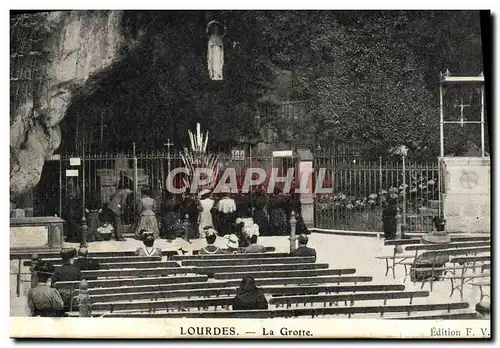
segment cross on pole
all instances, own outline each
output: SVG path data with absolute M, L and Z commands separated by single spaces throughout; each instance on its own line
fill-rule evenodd
M 460 107 L 461 116 L 460 117 L 460 123 L 463 128 L 464 122 L 463 124 L 464 120 L 463 113 L 465 107 L 469 107 L 472 105 L 468 104 L 463 104 L 463 98 L 461 98 L 461 104 L 455 105 L 454 106 L 455 108 Z
M 168 172 L 167 176 L 169 174 L 171 169 L 170 166 L 170 147 L 174 145 L 174 144 L 170 142 L 170 138 L 168 138 L 167 141 L 167 143 L 164 143 L 164 146 L 167 146 L 167 151 L 168 167 Z

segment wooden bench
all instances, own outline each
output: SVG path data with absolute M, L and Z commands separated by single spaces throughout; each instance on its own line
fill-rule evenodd
M 478 256 L 465 256 L 457 257 L 453 258 L 450 262 L 455 264 L 456 263 L 467 266 L 465 268 L 466 271 L 469 267 L 470 268 L 475 271 L 476 265 L 476 263 L 480 263 L 477 267 L 481 266 L 481 272 L 484 272 L 483 263 L 492 261 L 491 260 L 491 256 L 489 255 L 480 255 Z M 489 262 L 488 265 L 489 267 Z
M 395 269 L 397 265 L 403 265 L 403 261 L 404 262 L 414 257 L 414 255 L 412 255 L 397 253 L 395 248 L 393 255 L 389 256 L 378 256 L 374 257 L 377 259 L 381 259 L 385 261 L 386 269 L 385 276 L 387 276 L 388 272 L 392 269 L 393 280 L 394 278 L 395 280 Z M 406 272 L 406 265 L 405 267 L 405 274 Z
M 90 295 L 120 294 L 134 292 L 153 292 L 196 289 L 206 289 L 225 288 L 230 287 L 234 288 L 239 287 L 241 280 L 234 280 L 207 282 L 208 277 L 205 275 L 199 275 L 195 276 L 158 278 L 115 279 L 110 279 L 94 281 L 89 281 L 89 290 Z M 293 288 L 306 285 L 330 284 L 372 282 L 372 276 L 347 276 L 335 277 L 329 276 L 321 277 L 271 278 L 266 278 L 256 279 L 256 284 L 260 287 L 265 286 L 290 285 L 290 293 L 293 293 Z M 68 288 L 73 289 L 77 294 L 79 281 L 73 282 L 57 282 L 56 288 Z M 168 279 L 168 283 L 162 283 L 162 279 Z M 376 285 L 384 287 L 384 285 Z
M 410 303 L 411 305 L 414 297 L 429 297 L 429 291 L 397 291 L 393 292 L 366 292 L 345 294 L 325 295 L 310 295 L 292 296 L 278 297 L 270 299 L 269 303 L 278 306 L 280 305 L 290 307 L 294 304 L 298 305 L 303 304 L 323 303 L 325 307 L 328 302 L 331 308 L 333 303 L 343 301 L 346 305 L 349 301 L 351 306 L 354 305 L 355 301 L 378 300 L 383 300 L 386 306 L 387 300 L 394 299 L 410 299 Z
M 157 310 L 166 310 L 173 309 L 182 310 L 189 308 L 207 309 L 210 307 L 227 307 L 228 310 L 233 302 L 233 297 L 208 298 L 165 300 L 147 301 L 125 302 L 114 301 L 112 302 L 93 302 L 92 307 L 92 311 L 107 311 L 111 313 L 115 311 L 144 310 L 152 311 Z M 395 299 L 410 298 L 410 305 L 413 297 L 426 297 L 430 293 L 423 291 L 419 292 L 365 293 L 333 295 L 320 295 L 288 297 L 284 297 L 271 299 L 270 303 L 275 305 L 284 304 L 291 305 L 291 303 L 311 303 L 324 302 L 326 307 L 326 302 L 330 302 L 330 307 L 332 302 L 345 301 L 351 301 L 352 306 L 354 301 L 379 299 L 384 300 L 384 306 L 388 299 Z
M 478 247 L 489 247 L 492 243 L 489 241 L 476 241 L 472 242 L 453 242 L 442 244 L 436 244 L 424 243 L 412 245 L 405 246 L 405 251 L 421 251 L 443 249 L 454 249 L 461 248 L 459 249 Z
M 399 263 L 405 267 L 405 275 L 404 282 L 409 274 L 407 266 L 409 266 L 413 269 L 417 269 L 416 265 L 419 250 L 428 250 L 420 254 L 421 256 L 433 260 L 440 256 L 451 256 L 476 254 L 490 251 L 490 246 L 482 246 L 462 248 L 457 247 L 453 248 L 442 248 L 450 244 L 431 245 L 413 249 L 416 246 L 410 246 L 405 249 L 415 250 L 415 254 L 412 258 L 412 261 L 405 260 Z M 467 267 L 446 266 L 435 266 L 433 262 L 430 267 L 419 267 L 417 270 L 421 272 L 430 271 L 432 275 L 434 271 L 444 271 L 445 273 L 451 270 L 455 278 L 455 271 L 462 268 L 462 273 L 464 273 Z M 430 276 L 422 281 L 422 288 L 426 281 L 429 281 L 431 290 L 432 292 L 433 288 L 434 276 Z
M 236 274 L 244 272 L 255 272 L 259 274 L 265 272 L 285 271 L 306 270 L 327 269 L 329 265 L 325 263 L 302 263 L 300 264 L 270 264 L 260 265 L 238 266 L 221 266 L 199 267 L 194 267 L 192 272 L 199 274 L 206 274 L 212 277 L 216 274 L 232 273 Z
M 121 286 L 144 285 L 163 284 L 182 283 L 206 281 L 209 279 L 206 275 L 192 275 L 188 276 L 153 277 L 129 278 L 124 278 L 92 280 L 88 281 L 89 288 L 104 287 L 117 287 Z M 80 281 L 65 281 L 56 283 L 56 288 L 77 289 L 79 285 Z
M 217 259 L 219 258 L 213 259 L 185 260 L 181 261 L 183 266 L 209 267 L 214 266 L 225 266 L 248 265 L 253 265 L 276 264 L 286 264 L 309 263 L 315 263 L 314 257 L 277 257 L 275 258 L 249 258 Z
M 487 278 L 491 277 L 489 272 L 481 273 L 470 273 L 462 272 L 462 274 L 458 275 L 445 276 L 444 279 L 449 279 L 451 284 L 451 288 L 450 297 L 454 294 L 454 290 L 458 290 L 460 293 L 461 299 L 463 299 L 463 289 L 465 284 L 477 279 L 483 278 Z M 459 281 L 457 285 L 456 286 L 454 282 L 455 280 Z
M 100 311 L 113 313 L 114 311 L 135 310 L 148 310 L 146 311 L 163 310 L 176 309 L 180 311 L 189 308 L 207 309 L 210 307 L 228 307 L 232 305 L 233 301 L 233 297 L 218 297 L 220 298 L 204 299 L 183 299 L 169 300 L 147 301 L 125 302 L 114 302 L 92 303 L 92 311 Z
M 99 263 L 100 269 L 125 269 L 134 268 L 138 269 L 145 268 L 156 268 L 154 267 L 163 268 L 179 268 L 180 266 L 178 262 L 172 261 L 139 261 L 139 262 L 107 263 Z
M 92 314 L 105 317 L 168 318 L 208 318 L 212 319 L 217 318 L 288 318 L 306 316 L 314 317 L 328 315 L 346 315 L 350 318 L 353 314 L 359 314 L 380 313 L 381 318 L 385 313 L 402 313 L 406 312 L 409 316 L 413 312 L 430 312 L 440 310 L 445 310 L 449 312 L 453 310 L 461 310 L 469 307 L 469 303 L 465 302 L 458 302 L 454 303 L 446 303 L 406 305 L 370 306 L 323 307 L 317 308 L 304 308 L 282 309 L 265 310 L 237 311 L 211 311 L 189 312 L 169 312 L 145 313 L 135 312 L 96 313 Z
M 379 256 L 375 258 L 386 260 L 386 271 L 385 275 L 387 275 L 391 267 L 393 271 L 393 276 L 395 279 L 395 268 L 398 264 L 404 266 L 405 272 L 405 281 L 409 274 L 407 266 L 414 266 L 420 251 L 427 251 L 421 254 L 425 255 L 434 255 L 431 253 L 439 253 L 439 255 L 446 255 L 451 256 L 476 254 L 490 251 L 490 247 L 488 242 L 472 242 L 475 243 L 486 243 L 486 246 L 466 247 L 460 247 L 463 245 L 470 245 L 470 243 L 459 243 L 437 244 L 426 244 L 410 245 L 405 248 L 406 251 L 414 251 L 413 255 L 408 253 L 398 254 L 396 252 L 391 256 Z M 393 264 L 389 264 L 391 260 Z
M 49 258 L 57 259 L 61 259 L 60 254 L 62 248 L 55 251 L 40 250 L 18 251 L 10 251 L 10 259 L 18 259 L 31 260 L 33 254 L 37 254 L 40 258 L 44 259 Z M 89 252 L 88 257 L 92 258 L 105 257 L 126 257 L 135 256 L 135 250 L 128 251 L 118 251 L 96 252 Z
M 304 276 L 300 277 L 272 278 L 256 278 L 256 286 L 273 285 L 290 285 L 297 284 L 295 285 L 318 284 L 335 284 L 346 283 L 371 282 L 374 278 L 371 276 L 313 276 L 307 277 Z M 239 286 L 240 282 L 239 278 L 238 280 L 233 280 L 235 286 Z
M 478 236 L 472 235 L 454 236 L 450 236 L 452 242 L 463 242 L 486 241 L 490 241 L 490 236 Z M 421 244 L 423 239 L 419 238 L 407 238 L 405 239 L 398 239 L 388 240 L 384 241 L 384 245 L 388 246 L 391 245 L 400 245 Z
M 237 287 L 224 287 L 212 288 L 190 289 L 175 290 L 169 285 L 167 290 L 161 290 L 158 286 L 153 291 L 146 291 L 145 287 L 129 287 L 127 292 L 123 293 L 114 293 L 111 291 L 98 295 L 91 292 L 91 298 L 92 302 L 106 302 L 147 299 L 154 300 L 172 298 L 176 298 L 207 297 L 232 296 L 236 295 Z M 260 288 L 263 293 L 275 296 L 306 295 L 306 294 L 351 292 L 376 291 L 386 292 L 391 291 L 400 291 L 405 289 L 404 285 L 397 284 L 393 285 L 373 285 L 353 285 L 331 286 L 264 286 Z M 212 283 L 200 283 L 200 287 L 207 284 Z M 190 283 L 191 286 L 196 283 Z
M 478 313 L 474 311 L 465 311 L 467 312 L 448 313 L 433 315 L 428 315 L 424 316 L 420 315 L 406 316 L 396 316 L 389 318 L 385 319 L 406 320 L 454 320 L 463 319 L 461 320 L 468 319 L 478 319 Z
M 112 263 L 127 263 L 146 262 L 150 261 L 151 262 L 157 262 L 161 261 L 161 257 L 137 256 L 130 256 L 126 257 L 98 257 L 92 259 L 99 262 L 100 264 L 105 263 L 107 264 Z M 62 261 L 61 258 L 50 258 L 42 260 L 49 262 L 55 266 L 62 265 Z M 30 266 L 32 262 L 31 260 L 25 261 L 23 263 L 24 266 Z M 173 261 L 169 262 L 174 266 L 179 264 Z
M 479 302 L 480 302 L 484 299 L 483 298 L 487 297 L 491 299 L 490 294 L 486 294 L 484 291 L 483 287 L 490 287 L 490 280 L 484 280 L 480 279 L 475 281 L 470 281 L 470 284 L 475 287 L 479 287 L 480 291 L 480 298 Z
M 463 238 L 472 237 L 485 237 L 489 238 L 492 234 L 488 232 L 480 233 L 459 232 L 447 231 L 448 235 L 453 238 L 456 237 L 465 237 Z M 409 238 L 420 238 L 429 233 L 429 231 L 418 231 L 412 232 L 414 231 L 410 232 L 405 232 L 404 235 Z
M 175 260 L 174 256 L 175 257 L 200 256 L 207 256 L 205 255 L 201 255 L 199 254 L 200 250 L 190 250 L 192 254 L 193 255 L 185 255 L 190 251 L 186 250 L 182 250 L 182 248 L 179 249 L 174 249 L 164 250 L 163 249 L 162 254 L 167 257 L 168 260 Z M 275 247 L 265 247 L 267 253 L 274 253 L 275 251 Z M 238 248 L 238 252 L 237 255 L 242 254 L 245 248 Z M 228 254 L 216 254 L 219 255 L 231 255 L 227 249 L 221 249 L 223 250 Z
M 251 276 L 255 278 L 286 277 L 313 277 L 317 276 L 338 275 L 353 274 L 357 271 L 354 269 L 318 269 L 316 270 L 295 270 L 273 271 L 240 272 L 222 273 L 216 273 L 214 276 L 215 279 L 240 279 L 246 276 Z
M 219 259 L 229 259 L 262 258 L 277 258 L 290 257 L 289 253 L 273 253 L 251 253 L 245 254 L 247 253 L 239 254 L 220 254 L 198 255 L 174 255 L 171 260 L 180 261 L 188 260 Z
M 180 274 L 186 274 L 195 273 L 194 268 L 190 267 L 173 267 L 171 268 L 141 268 L 133 269 L 135 268 L 125 269 L 112 269 L 94 270 L 90 270 L 82 271 L 82 277 L 87 279 L 88 278 L 111 278 L 134 277 L 149 277 L 156 276 L 160 277 L 169 275 Z

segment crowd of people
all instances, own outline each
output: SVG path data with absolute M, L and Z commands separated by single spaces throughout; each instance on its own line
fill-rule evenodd
M 64 317 L 68 311 L 78 307 L 79 299 L 72 290 L 65 288 L 56 288 L 57 282 L 91 280 L 97 279 L 88 276 L 84 277 L 82 271 L 89 270 L 98 270 L 100 266 L 98 261 L 88 257 L 88 249 L 82 247 L 77 251 L 73 248 L 66 248 L 61 250 L 62 265 L 56 268 L 50 263 L 41 259 L 37 255 L 33 256 L 30 268 L 32 276 L 31 281 L 31 287 L 27 295 L 29 316 L 56 317 Z M 267 249 L 258 243 L 258 231 L 251 228 L 247 230 L 251 233 L 245 233 L 242 241 L 234 233 L 224 236 L 226 249 L 216 245 L 217 231 L 211 226 L 206 226 L 204 230 L 206 245 L 199 250 L 199 254 L 265 253 Z M 256 287 L 254 277 L 246 276 L 242 279 L 241 284 L 233 301 L 233 310 L 267 309 L 267 300 L 260 290 Z M 154 247 L 155 237 L 151 231 L 143 230 L 141 235 L 144 244 L 135 251 L 136 256 L 153 256 L 162 257 L 161 249 Z M 308 239 L 306 235 L 302 234 L 298 236 L 298 247 L 289 256 L 313 256 L 316 260 L 316 251 L 312 248 L 307 247 Z
M 125 241 L 123 234 L 127 231 L 134 234 L 135 238 L 140 240 L 143 231 L 152 232 L 155 238 L 174 239 L 180 234 L 185 235 L 190 239 L 205 238 L 205 227 L 212 227 L 222 236 L 234 234 L 241 238 L 241 219 L 251 219 L 258 226 L 260 235 L 265 236 L 273 235 L 277 236 L 290 234 L 290 218 L 293 210 L 296 217 L 296 233 L 309 233 L 300 214 L 300 201 L 295 195 L 284 193 L 276 188 L 272 194 L 267 193 L 262 186 L 257 187 L 249 193 L 233 193 L 226 187 L 216 194 L 205 188 L 195 194 L 185 193 L 181 195 L 173 195 L 167 192 L 156 192 L 149 186 L 142 187 L 138 196 L 134 195 L 132 181 L 124 177 L 119 182 L 116 192 L 111 196 L 108 203 L 103 204 L 96 200 L 86 199 L 86 213 L 88 228 L 85 243 L 95 241 L 110 240 L 113 235 L 116 241 Z M 67 242 L 82 242 L 80 217 L 73 213 L 63 217 L 67 222 Z

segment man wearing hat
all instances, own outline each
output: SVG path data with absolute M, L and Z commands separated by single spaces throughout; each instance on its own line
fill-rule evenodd
M 78 250 L 78 259 L 74 262 L 74 266 L 81 270 L 81 271 L 90 270 L 98 270 L 100 267 L 99 262 L 96 260 L 88 257 L 88 249 L 84 247 L 83 247 Z M 97 279 L 96 277 L 92 278 L 85 278 L 88 280 L 93 280 Z
M 300 234 L 297 239 L 298 243 L 298 245 L 297 249 L 293 250 L 291 254 L 291 256 L 296 257 L 306 257 L 310 256 L 314 257 L 314 263 L 316 260 L 316 253 L 315 249 L 307 247 L 308 239 L 308 237 L 304 234 Z
M 217 232 L 212 228 L 207 228 L 205 231 L 207 246 L 203 248 L 201 248 L 199 254 L 203 255 L 212 254 L 224 254 L 224 251 L 218 247 L 214 244 L 216 240 L 217 236 Z
M 49 278 L 54 272 L 54 266 L 43 261 L 40 261 L 33 267 L 34 275 L 37 279 L 37 285 L 29 290 L 27 294 L 27 301 L 29 312 L 29 316 L 54 317 L 63 316 L 63 311 L 64 303 L 57 289 L 52 288 L 48 286 L 47 282 Z
M 80 269 L 74 266 L 74 259 L 76 255 L 76 250 L 73 248 L 66 248 L 61 250 L 60 254 L 63 262 L 63 265 L 58 268 L 54 273 L 52 279 L 51 286 L 54 287 L 57 282 L 70 281 L 77 281 L 81 280 L 82 275 Z M 72 289 L 59 289 L 59 292 L 64 302 L 65 307 L 64 309 L 65 311 L 69 310 L 70 305 L 73 294 L 74 296 Z

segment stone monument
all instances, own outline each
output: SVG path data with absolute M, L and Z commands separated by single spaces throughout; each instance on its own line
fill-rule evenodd
M 482 232 L 490 232 L 491 207 L 490 203 L 491 199 L 490 193 L 491 189 L 490 180 L 490 159 L 485 152 L 485 135 L 484 98 L 485 94 L 484 85 L 484 77 L 482 73 L 478 76 L 467 77 L 461 76 L 452 76 L 448 71 L 441 76 L 440 87 L 440 171 L 442 179 L 442 186 L 440 191 L 442 200 L 443 215 L 446 222 L 446 230 L 450 232 L 463 232 L 467 233 Z M 477 124 L 481 126 L 480 157 L 453 157 L 445 155 L 444 142 L 444 124 L 458 124 L 462 127 L 472 124 Z M 480 104 L 480 120 L 469 119 L 465 117 L 464 111 L 467 106 L 472 109 L 470 104 L 464 105 L 462 94 L 460 98 L 460 104 L 453 107 L 460 110 L 459 120 L 453 119 L 446 115 L 443 97 L 449 88 L 463 85 L 469 86 L 479 94 Z M 469 115 L 474 116 L 471 110 Z

